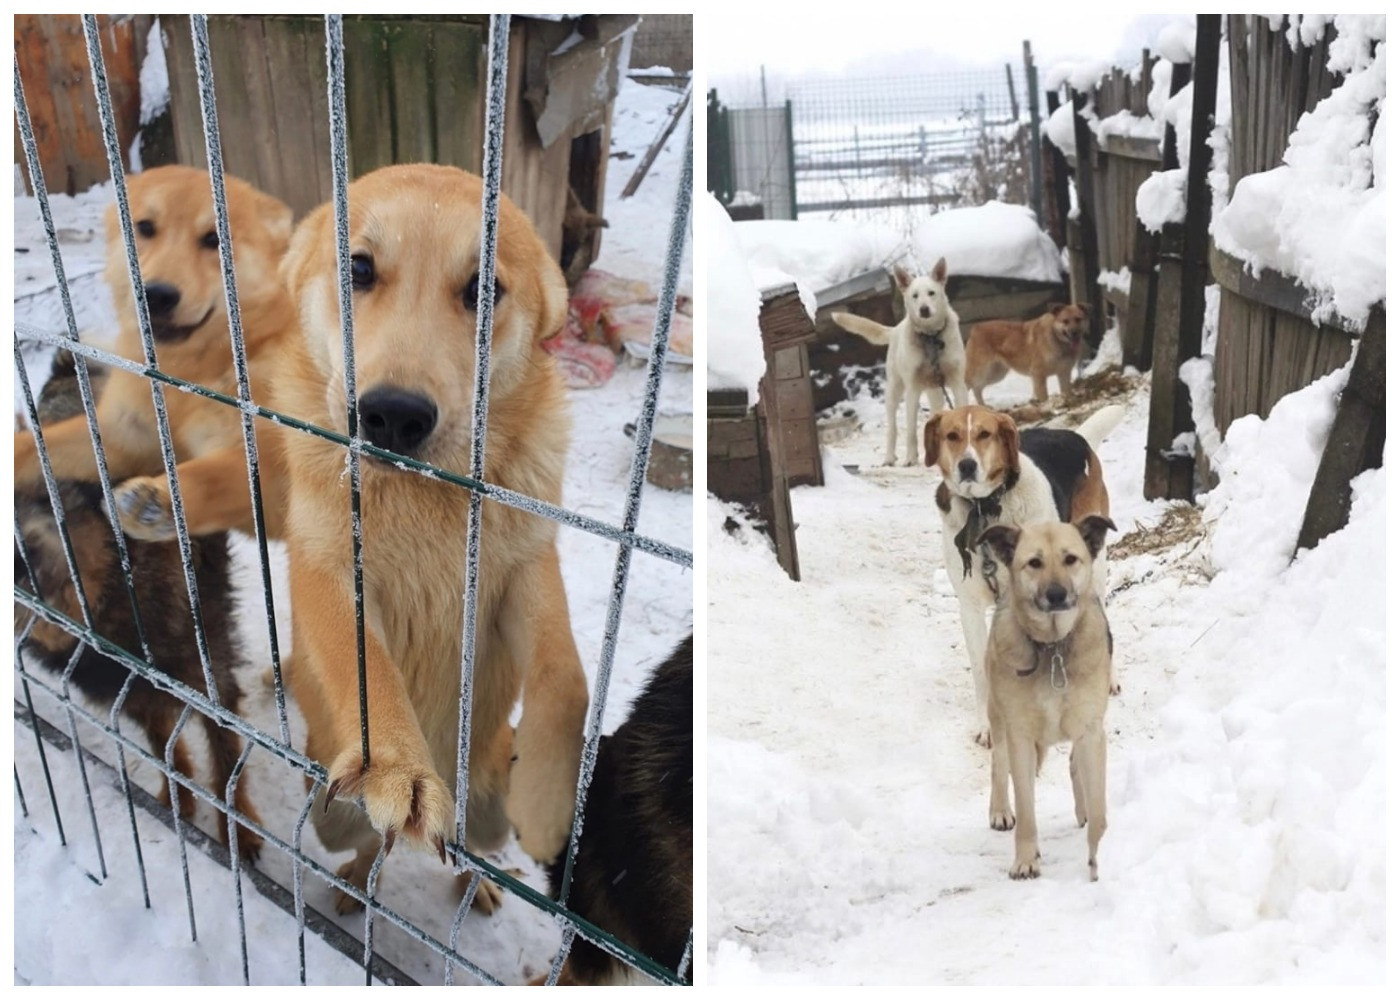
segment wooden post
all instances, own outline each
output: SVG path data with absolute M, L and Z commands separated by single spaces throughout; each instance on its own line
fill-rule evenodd
M 1042 156 L 1038 80 L 1038 70 L 1033 60 L 1030 41 L 1026 39 L 1023 43 L 1024 68 L 1027 88 L 1027 104 L 1030 116 L 1030 161 L 1032 192 L 1032 204 L 1038 223 L 1043 227 L 1045 222 L 1043 155 Z
M 1087 122 L 1081 114 L 1087 103 L 1088 95 L 1071 91 L 1073 96 L 1076 157 L 1075 178 L 1079 212 L 1078 220 L 1084 272 L 1083 296 L 1088 305 L 1090 329 L 1087 341 L 1091 351 L 1097 351 L 1106 327 L 1105 302 L 1099 282 L 1100 264 L 1098 236 L 1094 215 L 1094 143 Z
M 1144 371 L 1153 363 L 1158 289 L 1158 274 L 1157 267 L 1159 235 L 1148 232 L 1140 220 L 1135 217 L 1134 236 L 1130 260 L 1131 283 L 1126 325 L 1120 332 L 1123 342 L 1124 364 Z M 1179 164 L 1175 149 L 1175 133 L 1172 125 L 1166 125 L 1162 170 L 1175 169 Z M 1174 96 L 1190 79 L 1190 64 L 1174 64 L 1169 92 Z M 1145 61 L 1143 72 L 1145 78 L 1151 79 L 1151 64 Z
M 1378 308 L 1373 310 L 1360 342 L 1353 367 L 1340 398 L 1337 414 L 1323 451 L 1319 467 L 1308 501 L 1295 551 L 1314 547 L 1320 540 L 1345 525 L 1349 518 L 1351 502 L 1350 481 L 1361 471 L 1380 467 L 1385 440 L 1385 311 Z
M 1190 161 L 1187 174 L 1186 220 L 1183 227 L 1164 227 L 1155 337 L 1144 488 L 1146 498 L 1193 499 L 1193 457 L 1170 452 L 1176 436 L 1193 430 L 1189 394 L 1179 379 L 1181 363 L 1200 354 L 1204 311 L 1204 290 L 1208 275 L 1210 193 L 1207 183 L 1211 152 L 1207 139 L 1213 131 L 1221 21 L 1219 15 L 1198 15 Z M 1174 313 L 1170 306 L 1169 269 L 1179 258 L 1179 286 Z M 1175 245 L 1170 246 L 1180 239 L 1179 256 Z
M 1066 226 L 1069 207 L 1068 182 L 1069 169 L 1067 160 L 1058 146 L 1046 137 L 1043 142 L 1048 165 L 1046 173 L 1050 179 L 1050 199 L 1047 206 L 1048 226 L 1051 236 L 1060 248 L 1065 248 L 1067 240 Z M 1047 112 L 1053 115 L 1060 105 L 1060 96 L 1055 90 L 1046 91 Z

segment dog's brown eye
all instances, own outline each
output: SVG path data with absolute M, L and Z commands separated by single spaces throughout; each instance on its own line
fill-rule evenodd
M 1039 569 L 1043 567 L 1043 561 L 1038 557 L 1034 557 L 1027 561 L 1028 568 Z
M 984 440 L 990 437 L 990 433 L 984 429 L 978 433 L 978 440 Z
M 217 231 L 211 230 L 202 236 L 200 242 L 201 247 L 208 249 L 217 249 L 219 245 Z
M 373 286 L 376 276 L 372 257 L 364 253 L 355 253 L 351 259 L 351 278 L 353 287 L 358 290 L 366 290 Z
M 958 439 L 958 434 L 950 432 L 946 436 L 946 440 L 952 442 L 956 442 Z
M 462 300 L 465 307 L 472 311 L 477 311 L 479 304 L 479 273 L 472 276 L 462 293 Z M 504 287 L 498 279 L 495 286 L 494 303 L 498 305 L 505 292 Z
M 136 223 L 137 232 L 144 238 L 151 238 L 155 236 L 156 232 L 155 224 L 150 219 L 143 219 Z
M 1072 554 L 1067 554 L 1064 560 L 1065 565 L 1074 565 L 1079 561 L 1076 555 Z

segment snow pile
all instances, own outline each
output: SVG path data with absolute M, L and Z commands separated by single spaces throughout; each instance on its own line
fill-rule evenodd
M 743 388 L 747 391 L 750 404 L 757 400 L 758 384 L 766 369 L 758 320 L 761 302 L 733 221 L 713 195 L 707 194 L 698 201 L 703 230 L 709 234 L 710 245 L 707 255 L 707 313 L 706 326 L 707 356 L 707 389 Z
M 739 241 L 751 265 L 776 269 L 814 290 L 822 290 L 863 273 L 885 267 L 897 260 L 903 250 L 903 241 L 895 229 L 875 223 L 807 220 L 801 221 L 760 220 L 736 223 L 735 228 Z
M 1135 201 L 1137 215 L 1145 228 L 1152 233 L 1160 232 L 1166 223 L 1184 223 L 1186 215 L 1186 190 L 1187 172 L 1184 167 L 1171 170 L 1154 172 L 1139 186 Z
M 1338 36 L 1331 48 L 1328 70 L 1346 74 L 1340 87 L 1299 120 L 1280 167 L 1241 179 L 1228 205 L 1214 219 L 1211 232 L 1219 246 L 1256 269 L 1270 268 L 1295 278 L 1318 294 L 1313 319 L 1320 322 L 1333 309 L 1344 321 L 1363 326 L 1371 306 L 1385 298 L 1385 16 L 1338 16 L 1335 20 Z M 1306 22 L 1293 25 L 1304 39 L 1316 31 Z
M 1214 462 L 1221 478 L 1220 486 L 1205 497 L 1204 517 L 1217 523 L 1212 544 L 1212 560 L 1219 570 L 1251 571 L 1265 580 L 1275 578 L 1288 564 L 1323 448 L 1335 416 L 1336 402 L 1351 369 L 1349 364 L 1280 399 L 1266 421 L 1252 414 L 1239 417 L 1231 424 Z
M 1158 35 L 1153 51 L 1168 63 L 1191 63 L 1194 59 L 1196 33 L 1194 17 L 1185 16 L 1163 26 Z M 1170 75 L 1169 67 L 1166 75 Z
M 1073 105 L 1067 102 L 1060 104 L 1046 120 L 1044 126 L 1044 134 L 1067 156 L 1074 156 L 1076 148 L 1074 130 Z
M 920 225 L 913 235 L 914 255 L 921 268 L 931 267 L 940 257 L 946 258 L 950 274 L 1017 278 L 1053 282 L 1061 281 L 1060 254 L 1053 242 L 1037 225 L 1034 214 L 1028 207 L 992 202 L 977 207 L 952 209 L 935 214 Z

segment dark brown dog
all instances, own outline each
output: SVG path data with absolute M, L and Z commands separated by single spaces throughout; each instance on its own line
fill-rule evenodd
M 101 508 L 101 491 L 96 484 L 71 482 L 59 484 L 66 524 L 95 633 L 137 657 L 142 656 L 142 648 L 110 523 Z M 177 544 L 127 540 L 137 606 L 156 669 L 203 693 L 206 688 Z M 15 492 L 17 530 L 15 583 L 79 623 L 83 617 L 46 492 L 42 486 Z M 192 554 L 208 650 L 221 705 L 237 713 L 242 693 L 232 671 L 242 659 L 235 640 L 227 536 L 217 535 L 191 539 Z M 145 730 L 155 756 L 162 757 L 184 707 L 179 699 L 138 677 L 132 684 L 122 710 Z M 111 705 L 131 674 L 122 663 L 84 644 L 70 681 L 92 700 Z M 64 672 L 79 642 L 64 629 L 40 619 L 18 655 L 53 671 Z M 237 734 L 200 713 L 212 754 L 214 771 L 211 791 L 221 799 L 243 747 Z M 257 859 L 262 840 L 243 826 L 238 827 L 238 852 L 249 861 Z M 188 793 L 182 796 L 166 781 L 160 798 L 168 806 L 174 794 L 183 818 L 192 817 L 196 800 Z M 182 736 L 174 744 L 173 761 L 180 774 L 193 778 L 193 766 Z M 235 791 L 235 807 L 251 820 L 261 822 L 241 781 Z M 13 621 L 18 634 L 32 612 L 16 602 Z M 219 836 L 227 846 L 227 823 L 219 823 Z

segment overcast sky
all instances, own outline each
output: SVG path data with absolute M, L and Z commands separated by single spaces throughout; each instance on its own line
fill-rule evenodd
M 1071 13 L 1069 8 L 996 8 L 974 3 L 959 6 L 907 5 L 901 14 L 873 11 L 865 15 L 842 13 L 840 7 L 809 7 L 805 18 L 789 9 L 757 8 L 745 14 L 742 21 L 717 31 L 709 19 L 696 18 L 708 32 L 705 60 L 709 83 L 724 95 L 728 85 L 758 78 L 760 65 L 765 67 L 770 84 L 810 74 L 865 76 L 910 73 L 933 73 L 946 69 L 998 66 L 1008 61 L 1021 65 L 1022 39 L 1029 39 L 1042 73 L 1058 61 L 1080 58 L 1116 59 L 1137 52 L 1154 41 L 1162 25 L 1189 15 L 1145 15 L 1130 13 Z M 863 9 L 857 1 L 845 11 Z

